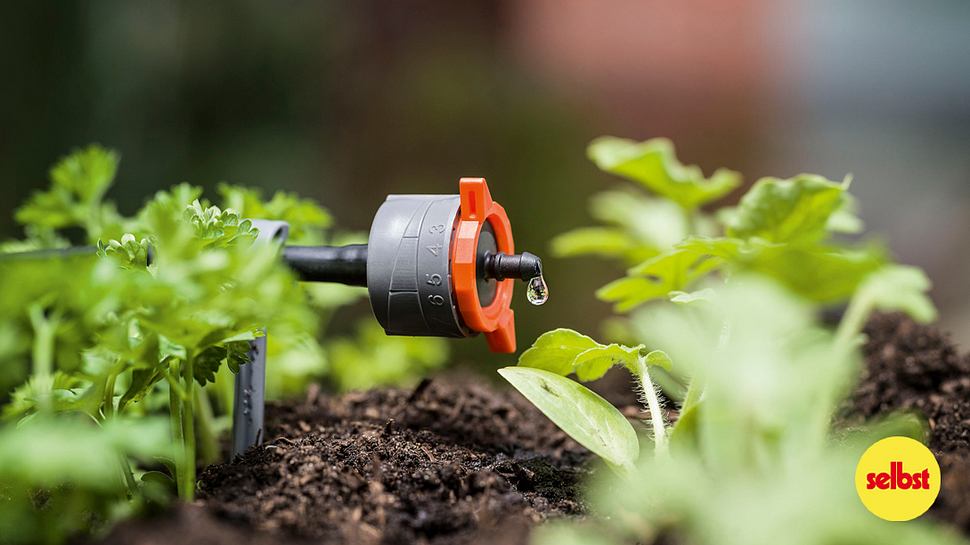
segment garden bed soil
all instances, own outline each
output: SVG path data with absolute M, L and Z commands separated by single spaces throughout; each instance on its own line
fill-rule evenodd
M 491 388 L 474 379 L 449 377 L 426 381 L 413 390 L 391 389 L 326 396 L 313 388 L 302 402 L 267 406 L 267 442 L 231 463 L 210 466 L 200 474 L 200 497 L 193 505 L 176 507 L 155 518 L 121 523 L 103 543 L 128 544 L 399 543 L 455 544 L 462 543 L 526 543 L 531 527 L 549 518 L 583 515 L 579 484 L 595 467 L 590 456 L 515 392 Z M 868 325 L 864 377 L 847 404 L 846 418 L 858 420 L 897 411 L 914 411 L 926 416 L 930 446 L 940 461 L 944 477 L 941 494 L 931 512 L 934 517 L 954 524 L 970 535 L 970 359 L 960 355 L 945 335 L 897 315 L 876 316 Z M 644 416 L 628 409 L 629 417 Z
M 866 331 L 868 337 L 864 350 L 866 361 L 862 379 L 849 400 L 852 415 L 861 419 L 902 411 L 914 413 L 925 418 L 929 433 L 929 446 L 939 461 L 943 478 L 939 497 L 930 512 L 932 516 L 957 526 L 965 534 L 970 535 L 970 354 L 960 354 L 948 336 L 935 328 L 918 324 L 901 315 L 877 315 L 867 324 Z
M 151 521 L 122 523 L 105 542 L 110 543 L 276 543 L 526 543 L 531 526 L 550 517 L 575 516 L 583 512 L 578 485 L 590 472 L 590 456 L 515 392 L 494 390 L 467 377 L 425 381 L 413 390 L 392 389 L 350 393 L 339 397 L 322 396 L 313 388 L 304 403 L 267 406 L 267 442 L 232 463 L 213 465 L 201 472 L 199 498 L 195 506 L 184 506 Z

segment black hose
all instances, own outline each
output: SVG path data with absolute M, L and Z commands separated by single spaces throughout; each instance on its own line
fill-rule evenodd
M 495 254 L 489 253 L 485 255 L 483 270 L 484 278 L 489 279 L 503 280 L 507 278 L 520 279 L 526 281 L 542 275 L 542 266 L 541 259 L 537 256 L 528 252 L 520 254 L 510 255 L 499 252 Z
M 285 246 L 282 250 L 283 261 L 294 271 L 300 280 L 310 282 L 332 282 L 355 286 L 367 287 L 366 265 L 367 261 L 367 244 L 340 246 Z M 91 246 L 74 247 L 7 253 L 0 253 L 0 262 L 26 261 L 70 258 L 76 256 L 93 256 L 98 248 Z M 151 249 L 149 249 L 149 261 L 151 261 Z
M 283 259 L 302 281 L 313 282 L 332 282 L 355 286 L 367 287 L 367 244 L 359 244 L 339 247 L 327 246 L 287 246 L 283 248 Z
M 57 259 L 64 259 L 79 256 L 94 256 L 97 252 L 97 247 L 93 246 L 76 246 L 72 247 L 43 249 L 18 252 L 0 253 L 0 262 L 7 261 L 27 261 Z

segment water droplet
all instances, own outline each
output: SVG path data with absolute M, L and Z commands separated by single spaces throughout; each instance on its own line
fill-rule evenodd
M 527 298 L 530 303 L 537 306 L 545 303 L 548 299 L 548 288 L 542 275 L 531 278 L 527 285 Z

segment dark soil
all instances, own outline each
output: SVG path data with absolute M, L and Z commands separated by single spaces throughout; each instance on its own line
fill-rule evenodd
M 200 509 L 189 507 L 147 524 L 128 523 L 115 530 L 107 543 L 264 543 L 269 531 L 294 543 L 526 543 L 530 527 L 547 518 L 582 514 L 577 483 L 588 474 L 588 453 L 564 435 L 526 401 L 513 392 L 500 392 L 466 380 L 440 380 L 422 383 L 416 390 L 381 390 L 326 397 L 313 390 L 303 404 L 268 406 L 267 442 L 233 463 L 211 466 L 200 475 Z
M 303 403 L 267 406 L 267 442 L 232 463 L 211 466 L 201 473 L 199 500 L 192 506 L 181 506 L 152 520 L 123 522 L 104 543 L 130 544 L 397 543 L 456 544 L 460 543 L 525 544 L 531 527 L 548 518 L 583 515 L 578 483 L 590 473 L 590 457 L 515 392 L 495 390 L 469 378 L 444 378 L 424 383 L 414 390 L 382 390 L 327 397 L 313 389 Z M 936 518 L 954 524 L 970 535 L 970 358 L 960 355 L 946 335 L 897 315 L 876 316 L 867 326 L 866 365 L 862 380 L 846 404 L 848 422 L 901 411 L 915 412 L 926 418 L 930 432 L 929 443 L 940 462 L 943 474 L 942 492 L 931 512 Z M 643 417 L 632 408 L 624 411 L 628 417 Z
M 970 355 L 960 355 L 949 337 L 932 327 L 920 325 L 903 316 L 892 314 L 875 316 L 866 327 L 868 340 L 865 346 L 866 365 L 862 379 L 851 398 L 851 411 L 854 416 L 865 418 L 901 411 L 913 412 L 925 418 L 929 429 L 929 446 L 939 460 L 943 477 L 940 496 L 930 512 L 938 518 L 956 525 L 970 535 Z

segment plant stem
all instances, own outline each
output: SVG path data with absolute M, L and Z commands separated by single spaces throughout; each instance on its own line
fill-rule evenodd
M 699 402 L 701 395 L 702 387 L 698 378 L 697 377 L 693 377 L 688 385 L 686 394 L 681 407 L 681 413 L 685 412 L 695 406 Z
M 864 296 L 852 298 L 838 326 L 835 337 L 835 347 L 843 354 L 847 353 L 852 347 L 855 340 L 862 331 L 866 321 L 873 308 L 873 304 L 869 297 Z
M 179 383 L 179 376 L 177 368 L 177 364 L 172 364 L 172 369 L 166 369 L 163 367 L 162 371 L 165 376 L 170 389 L 170 400 L 172 394 L 183 400 L 187 398 L 187 395 L 185 391 Z
M 233 417 L 234 385 L 235 378 L 233 373 L 229 370 L 228 365 L 221 366 L 216 374 L 215 381 L 211 387 L 215 390 L 220 414 L 224 415 L 231 421 Z
M 110 373 L 106 379 L 105 386 L 102 411 L 105 419 L 111 419 L 114 415 L 114 398 L 115 386 L 117 375 L 116 373 Z
M 217 436 L 215 430 L 213 412 L 206 388 L 195 388 L 195 400 L 197 409 L 196 413 L 198 429 L 199 451 L 200 456 L 204 464 L 209 464 L 217 460 L 219 454 Z
M 687 236 L 692 236 L 698 234 L 698 213 L 696 208 L 692 208 L 683 210 L 687 229 Z
M 52 405 L 52 383 L 51 378 L 54 368 L 54 353 L 56 326 L 56 318 L 46 318 L 44 308 L 39 304 L 32 304 L 28 311 L 31 324 L 34 331 L 34 336 L 32 348 L 32 367 L 33 377 L 37 379 L 38 387 L 44 387 L 39 403 L 41 410 L 49 410 Z
M 651 423 L 654 431 L 655 453 L 659 455 L 667 453 L 667 440 L 664 420 L 656 390 L 650 378 L 648 367 L 644 356 L 638 356 L 639 379 L 642 389 L 642 402 L 649 408 Z
M 196 477 L 196 447 L 194 401 L 195 396 L 194 367 L 194 357 L 190 352 L 182 364 L 182 379 L 186 397 L 181 402 L 181 421 L 183 448 L 183 468 L 179 475 L 178 488 L 180 499 L 187 502 L 193 501 Z
M 33 371 L 34 377 L 48 376 L 53 372 L 54 326 L 46 317 L 42 306 L 35 304 L 29 308 L 29 315 L 34 334 L 34 340 L 32 349 Z
M 127 499 L 130 499 L 138 493 L 138 486 L 136 482 L 128 460 L 125 455 L 119 455 L 120 462 L 127 489 Z
M 182 407 L 181 398 L 174 386 L 174 379 L 170 373 L 166 373 L 169 390 L 169 409 L 170 423 L 174 442 L 178 449 L 183 443 L 183 434 L 181 418 L 181 411 Z M 175 481 L 181 498 L 182 492 L 181 487 L 183 469 L 185 465 L 182 451 L 176 451 L 175 468 Z M 174 367 L 178 364 L 173 362 L 169 364 Z

